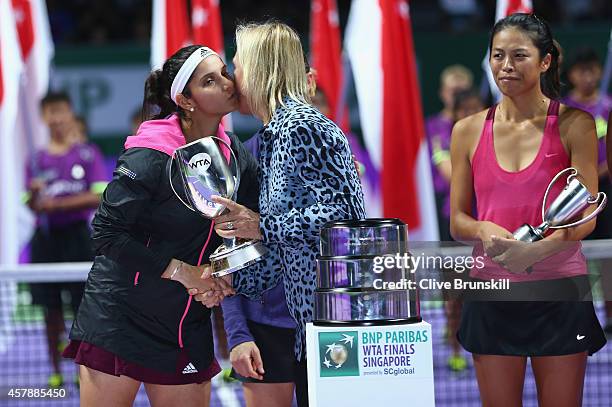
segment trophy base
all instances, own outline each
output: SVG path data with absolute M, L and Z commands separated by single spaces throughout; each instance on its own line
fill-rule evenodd
M 219 246 L 210 257 L 211 266 L 213 270 L 212 277 L 220 277 L 234 272 L 255 263 L 261 259 L 268 250 L 261 241 L 248 240 L 240 243 L 233 247 L 228 248 L 224 245 Z
M 513 235 L 515 239 L 520 241 L 527 242 L 533 242 L 541 240 L 545 237 L 543 235 L 540 231 L 539 228 L 535 228 L 528 224 L 524 224 L 514 232 Z

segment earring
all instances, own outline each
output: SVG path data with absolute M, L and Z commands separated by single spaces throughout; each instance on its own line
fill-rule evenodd
M 191 112 L 194 112 L 195 108 L 194 110 L 194 107 L 192 107 L 188 110 Z

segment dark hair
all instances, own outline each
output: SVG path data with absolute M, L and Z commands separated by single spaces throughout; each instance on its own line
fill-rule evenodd
M 143 112 L 142 118 L 145 120 L 156 119 L 162 119 L 173 113 L 177 112 L 181 118 L 185 118 L 185 112 L 170 98 L 170 89 L 173 81 L 181 67 L 192 53 L 202 45 L 191 45 L 182 48 L 172 55 L 163 65 L 162 69 L 158 69 L 151 72 L 145 83 L 143 106 L 142 108 Z M 191 96 L 188 87 L 190 79 L 181 93 L 187 97 Z
M 144 118 L 144 113 L 142 107 L 138 107 L 133 111 L 132 112 L 130 116 L 130 120 L 132 123 L 135 122 L 141 122 L 147 118 L 145 116 Z
M 601 65 L 599 57 L 597 53 L 593 48 L 586 46 L 582 46 L 572 51 L 568 60 L 566 71 L 567 70 L 568 72 L 573 68 L 579 65 Z
M 540 57 L 542 58 L 549 54 L 551 55 L 551 63 L 549 69 L 541 75 L 540 81 L 542 92 L 548 97 L 552 99 L 557 99 L 560 95 L 560 66 L 559 62 L 560 52 L 559 44 L 555 41 L 549 26 L 544 20 L 534 14 L 519 13 L 515 13 L 498 21 L 494 26 L 491 32 L 489 42 L 489 52 L 492 52 L 493 37 L 501 31 L 508 28 L 515 28 L 525 33 L 532 41 L 534 45 L 539 51 Z
M 71 106 L 71 101 L 70 97 L 67 92 L 61 91 L 50 91 L 41 99 L 40 104 L 41 109 L 48 105 L 53 103 L 64 102 Z
M 484 104 L 480 94 L 476 89 L 472 88 L 467 88 L 469 89 L 460 90 L 454 93 L 453 98 L 453 112 L 456 112 L 459 108 L 461 104 L 468 100 L 473 99 L 477 99 Z

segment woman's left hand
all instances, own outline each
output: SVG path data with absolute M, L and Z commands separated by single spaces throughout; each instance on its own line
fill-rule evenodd
M 523 273 L 536 262 L 540 260 L 536 257 L 531 249 L 533 244 L 512 239 L 495 236 L 491 236 L 491 246 L 488 252 L 489 254 L 494 253 L 496 254 L 490 256 L 493 261 L 513 273 Z
M 233 201 L 219 196 L 213 195 L 211 198 L 213 202 L 220 204 L 226 207 L 229 212 L 227 212 L 215 218 L 215 230 L 220 237 L 227 238 L 231 238 L 236 237 L 245 239 L 262 240 L 262 237 L 259 225 L 260 215 L 244 206 Z

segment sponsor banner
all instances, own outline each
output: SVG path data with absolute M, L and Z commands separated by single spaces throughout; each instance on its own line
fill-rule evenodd
M 61 89 L 67 91 L 70 95 L 76 110 L 87 120 L 90 132 L 94 137 L 102 134 L 115 136 L 128 135 L 131 130 L 130 117 L 142 104 L 145 80 L 149 74 L 150 68 L 146 65 L 124 66 L 77 66 L 54 69 L 52 83 L 52 89 Z
M 431 326 L 425 322 L 413 324 L 382 326 L 369 326 L 325 327 L 308 324 L 307 333 L 309 394 L 311 406 L 370 405 L 373 396 L 379 400 L 399 402 L 407 399 L 409 394 L 412 401 L 418 400 L 418 406 L 434 406 L 434 397 Z

